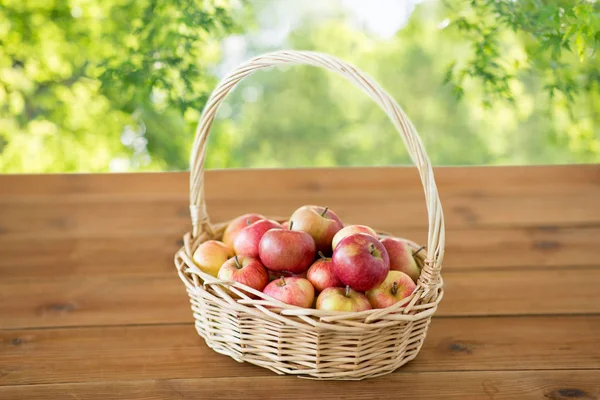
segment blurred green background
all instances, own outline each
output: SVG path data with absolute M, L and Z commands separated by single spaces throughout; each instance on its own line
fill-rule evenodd
M 0 0 L 0 172 L 101 172 L 187 170 L 195 126 L 206 99 L 220 78 L 242 61 L 263 52 L 289 48 L 327 52 L 352 63 L 372 76 L 398 101 L 418 129 L 434 165 L 599 163 L 600 159 L 600 62 L 597 54 L 600 43 L 600 5 L 595 1 L 530 0 L 498 2 L 486 0 L 412 1 L 390 0 L 258 0 L 254 1 L 212 0 Z M 246 167 L 379 165 L 409 164 L 409 158 L 390 121 L 369 98 L 340 77 L 308 66 L 260 71 L 239 85 L 222 106 L 212 131 L 207 156 L 207 168 Z

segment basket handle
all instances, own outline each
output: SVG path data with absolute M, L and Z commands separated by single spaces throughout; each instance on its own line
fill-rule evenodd
M 427 289 L 440 286 L 440 272 L 445 242 L 443 213 L 431 165 L 423 145 L 413 125 L 393 98 L 363 72 L 351 65 L 330 55 L 320 53 L 303 51 L 279 51 L 258 56 L 239 66 L 225 77 L 212 93 L 205 106 L 199 121 L 191 153 L 190 170 L 190 210 L 193 229 L 192 234 L 195 238 L 202 231 L 214 232 L 206 210 L 204 191 L 204 166 L 208 135 L 218 109 L 225 97 L 241 80 L 255 71 L 283 64 L 300 64 L 316 66 L 335 72 L 347 79 L 371 97 L 386 113 L 400 134 L 412 160 L 418 169 L 424 190 L 428 215 L 428 251 L 429 257 L 426 261 L 421 274 L 420 281 Z

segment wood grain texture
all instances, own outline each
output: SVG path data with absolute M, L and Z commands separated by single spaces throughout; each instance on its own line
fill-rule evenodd
M 196 333 L 192 325 L 163 325 L 155 326 L 105 327 L 0 331 L 0 385 L 180 378 L 205 378 L 263 376 L 272 376 L 273 372 L 247 364 L 240 364 L 211 350 Z M 597 333 L 600 329 L 600 316 L 585 317 L 438 318 L 433 321 L 426 341 L 418 357 L 395 373 L 418 372 L 491 370 L 582 369 L 600 369 L 600 345 Z
M 115 234 L 92 232 L 84 236 L 59 237 L 49 234 L 26 239 L 15 237 L 5 237 L 0 240 L 0 278 L 45 278 L 136 275 L 173 275 L 173 255 L 181 245 L 181 232 L 177 229 L 166 229 L 149 233 L 141 231 L 128 233 L 116 232 Z M 443 272 L 454 272 L 459 270 L 504 269 L 530 269 L 586 267 L 600 267 L 600 260 L 596 255 L 596 249 L 600 248 L 600 227 L 584 228 L 533 228 L 518 227 L 512 228 L 464 229 L 447 231 L 446 255 Z M 406 229 L 397 233 L 421 243 L 426 241 L 426 230 Z M 153 218 L 150 214 L 144 218 Z
M 226 220 L 247 211 L 287 215 L 300 205 L 308 203 L 327 204 L 347 221 L 363 221 L 383 229 L 425 227 L 426 221 L 423 194 L 415 168 L 382 168 L 209 171 L 206 176 L 206 192 L 210 216 L 216 221 Z M 110 222 L 130 231 L 137 226 L 127 223 L 135 219 L 137 206 L 142 213 L 153 207 L 158 214 L 154 222 L 159 226 L 178 224 L 187 215 L 188 173 L 163 174 L 81 175 L 30 176 L 0 176 L 0 205 L 0 219 L 3 231 L 27 235 L 40 231 L 49 231 L 58 234 L 79 231 L 84 222 L 98 218 L 98 230 L 111 229 Z M 509 167 L 437 168 L 436 176 L 448 227 L 454 229 L 463 227 L 600 225 L 600 211 L 596 205 L 600 194 L 600 165 L 521 168 Z M 35 224 L 28 229 L 12 217 L 12 206 L 18 211 L 27 208 L 33 215 L 29 221 Z M 103 222 L 105 214 L 116 204 L 121 204 L 123 213 L 114 221 Z M 68 206 L 74 207 L 73 218 L 61 219 Z M 148 221 L 137 220 L 140 229 L 147 228 Z M 40 202 L 46 204 L 47 210 L 37 210 Z M 240 192 L 245 193 L 243 202 L 236 198 Z
M 0 400 L 33 400 L 65 398 L 99 400 L 116 397 L 131 400 L 228 399 L 274 399 L 278 398 L 295 399 L 357 399 L 392 398 L 480 400 L 486 399 L 521 400 L 538 400 L 542 399 L 559 400 L 597 400 L 600 396 L 600 370 L 581 371 L 481 371 L 433 373 L 399 373 L 360 382 L 313 382 L 291 377 L 253 377 L 237 378 L 154 380 L 75 383 L 48 385 L 29 385 L 0 387 Z
M 185 288 L 175 273 L 170 276 L 119 277 L 115 278 L 93 277 L 83 277 L 67 279 L 13 280 L 0 282 L 0 328 L 59 326 L 79 326 L 187 322 L 193 321 L 188 298 Z
M 70 237 L 40 236 L 26 240 L 19 238 L 5 238 L 0 240 L 0 278 L 55 278 L 132 275 L 162 275 L 169 276 L 173 274 L 173 256 L 183 243 L 180 232 L 165 230 L 164 232 L 131 234 L 99 235 L 87 237 Z
M 188 173 L 88 175 L 0 175 L 0 330 L 0 399 L 114 398 L 142 399 L 201 398 L 275 398 L 284 393 L 286 398 L 350 398 L 563 399 L 600 399 L 600 263 L 596 254 L 600 244 L 600 165 L 581 166 L 437 168 L 435 173 L 446 216 L 447 242 L 444 270 L 445 295 L 418 358 L 390 376 L 362 382 L 311 382 L 289 377 L 277 377 L 267 370 L 236 362 L 207 348 L 195 332 L 187 295 L 171 261 L 184 232 L 188 230 Z M 286 215 L 304 203 L 327 204 L 347 221 L 360 222 L 423 242 L 427 234 L 423 192 L 414 168 L 354 168 L 348 169 L 245 170 L 207 172 L 206 191 L 210 217 L 217 222 L 249 211 Z M 240 190 L 248 195 L 239 200 Z
M 239 193 L 236 186 L 259 183 L 267 190 L 282 189 L 280 196 L 292 197 L 302 192 L 312 191 L 334 193 L 343 198 L 359 186 L 369 191 L 360 197 L 376 197 L 391 192 L 397 195 L 422 192 L 416 169 L 412 167 L 347 167 L 342 168 L 251 169 L 210 170 L 206 172 L 207 196 L 215 200 L 232 199 Z M 577 194 L 597 191 L 600 184 L 600 166 L 596 164 L 583 165 L 531 166 L 439 167 L 435 168 L 437 182 L 441 192 L 472 194 L 503 196 L 521 194 L 554 194 L 558 192 Z M 32 197 L 62 198 L 65 194 L 82 198 L 120 196 L 162 196 L 187 195 L 189 191 L 189 174 L 185 172 L 168 173 L 77 174 L 55 174 L 33 175 L 21 174 L 0 176 L 2 184 L 2 196 L 8 201 Z
M 519 271 L 490 271 L 446 273 L 444 280 L 446 294 L 436 315 L 498 315 L 573 314 L 600 313 L 600 269 L 567 269 L 539 271 L 535 270 Z
M 188 210 L 184 202 L 149 198 L 139 201 L 131 201 L 126 198 L 120 198 L 116 200 L 63 201 L 56 203 L 17 203 L 3 206 L 0 217 L 4 235 L 10 235 L 17 239 L 25 240 L 39 236 L 70 237 L 92 237 L 102 234 L 106 236 L 112 233 L 117 237 L 126 237 L 132 234 L 159 232 L 166 228 L 172 231 L 174 227 L 181 227 L 180 232 L 185 232 L 184 226 L 189 225 Z
M 6 279 L 0 282 L 0 328 L 14 328 L 136 324 L 177 323 L 193 321 L 185 287 L 174 272 L 169 276 L 163 275 L 103 277 L 81 277 L 58 279 Z M 511 271 L 465 271 L 444 274 L 445 295 L 436 315 L 441 316 L 518 315 L 585 314 L 600 314 L 600 268 L 559 269 Z

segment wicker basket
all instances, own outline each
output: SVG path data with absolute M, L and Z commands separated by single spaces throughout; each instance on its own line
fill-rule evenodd
M 197 332 L 214 351 L 227 355 L 240 362 L 244 361 L 267 368 L 277 373 L 317 379 L 355 380 L 387 374 L 415 358 L 422 345 L 431 319 L 443 294 L 440 272 L 444 247 L 444 226 L 442 210 L 430 162 L 416 131 L 396 102 L 373 81 L 357 68 L 329 55 L 311 52 L 283 51 L 259 56 L 240 66 L 220 82 L 208 101 L 199 122 L 191 157 L 190 208 L 193 230 L 184 236 L 184 246 L 175 254 L 175 265 L 190 297 Z M 420 174 L 425 193 L 429 226 L 427 247 L 429 255 L 420 252 L 419 262 L 422 269 L 416 290 L 404 301 L 386 309 L 379 309 L 360 312 L 333 312 L 289 306 L 241 284 L 219 280 L 199 270 L 191 259 L 194 251 L 203 241 L 220 238 L 228 222 L 211 225 L 206 209 L 203 191 L 204 164 L 207 138 L 217 110 L 226 95 L 245 77 L 258 70 L 281 64 L 303 64 L 321 67 L 340 74 L 368 94 L 388 115 L 400 134 Z

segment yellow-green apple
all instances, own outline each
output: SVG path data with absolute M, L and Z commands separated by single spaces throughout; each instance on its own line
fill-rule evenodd
M 267 218 L 259 214 L 252 213 L 248 213 L 240 216 L 231 221 L 226 228 L 224 232 L 222 237 L 222 241 L 230 247 L 233 248 L 235 238 L 240 231 L 247 226 L 253 224 L 253 223 L 265 218 Z
M 406 274 L 406 273 L 398 271 L 389 271 L 389 272 L 386 278 L 381 284 L 366 292 L 366 295 L 370 302 L 373 308 L 386 308 L 406 298 L 415 290 L 416 286 L 411 277 Z
M 331 243 L 334 236 L 343 226 L 342 222 L 334 212 L 326 207 L 307 205 L 299 208 L 294 212 L 290 218 L 290 229 L 307 232 L 313 239 L 316 245 L 317 250 L 331 255 Z
M 259 259 L 259 243 L 265 233 L 270 230 L 277 228 L 281 230 L 281 225 L 275 221 L 267 219 L 261 219 L 243 228 L 236 236 L 233 248 L 236 254 L 247 256 L 254 258 Z
M 218 278 L 224 280 L 229 280 L 244 284 L 258 291 L 262 291 L 268 283 L 268 274 L 266 268 L 261 264 L 259 260 L 249 257 L 236 255 L 225 262 L 219 271 Z
M 333 251 L 341 240 L 350 235 L 358 233 L 364 233 L 369 235 L 375 238 L 378 238 L 377 233 L 371 228 L 367 226 L 363 225 L 349 225 L 338 231 L 333 238 L 331 243 Z
M 200 245 L 193 254 L 193 259 L 199 269 L 215 277 L 217 277 L 219 269 L 228 259 L 234 256 L 234 253 L 232 249 L 221 241 L 209 240 Z
M 310 308 L 312 305 L 314 300 L 315 294 L 313 286 L 307 279 L 296 277 L 286 277 L 281 276 L 280 279 L 272 281 L 264 288 L 263 293 L 280 301 L 287 304 L 306 308 Z
M 359 291 L 366 291 L 371 289 L 383 282 L 389 271 L 389 257 L 385 248 L 378 239 L 364 233 L 355 233 L 342 239 L 337 245 L 333 253 L 332 259 L 334 272 L 345 285 L 349 285 L 353 289 Z
M 307 272 L 307 278 L 313 285 L 315 289 L 319 292 L 329 287 L 342 287 L 344 286 L 333 270 L 332 259 L 324 256 L 322 252 L 318 252 L 320 258 L 310 266 Z
M 381 242 L 387 250 L 390 260 L 390 270 L 394 270 L 403 272 L 410 276 L 415 283 L 419 277 L 421 271 L 415 259 L 412 251 L 407 241 L 399 238 L 388 237 L 381 239 Z
M 282 229 L 273 229 L 264 233 L 260 241 L 258 253 L 261 261 L 269 270 L 276 271 L 286 271 L 294 274 L 298 274 L 307 270 L 315 258 L 316 252 L 314 239 L 307 232 Z
M 353 290 L 348 285 L 344 288 L 336 287 L 329 287 L 322 291 L 317 298 L 316 305 L 316 309 L 331 311 L 341 311 L 356 312 L 368 310 L 372 308 L 371 304 L 364 294 Z

